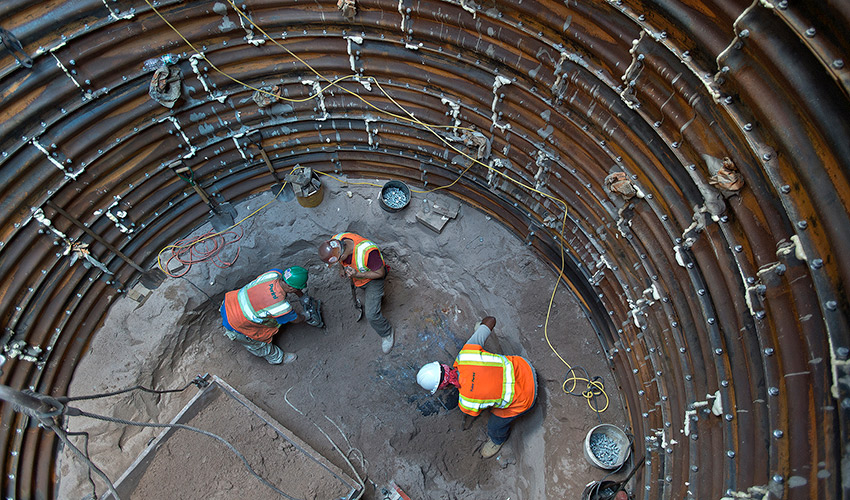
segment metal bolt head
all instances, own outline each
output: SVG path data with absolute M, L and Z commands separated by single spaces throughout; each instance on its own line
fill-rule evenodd
M 748 29 L 742 29 L 738 36 L 741 38 L 746 38 L 748 37 L 750 33 Z
M 752 123 L 746 123 L 743 127 L 745 131 L 750 131 L 754 128 L 753 127 Z
M 689 374 L 684 376 L 686 381 L 691 381 L 693 378 L 693 376 Z
M 782 430 L 778 429 L 777 429 L 772 432 L 773 436 L 778 439 L 783 437 L 784 434 Z
M 698 440 L 698 434 L 696 433 L 691 433 L 690 435 L 690 439 L 694 441 Z
M 823 260 L 818 258 L 811 261 L 811 267 L 814 269 L 818 269 L 822 267 L 823 267 Z
M 708 324 L 712 325 L 715 324 L 716 321 L 715 318 L 712 317 L 707 319 Z
M 716 348 L 714 351 L 716 355 L 722 355 L 723 352 L 722 348 Z
M 742 245 L 736 245 L 734 248 L 735 251 L 739 253 L 742 252 L 743 248 Z
M 844 66 L 844 61 L 841 59 L 837 59 L 833 61 L 832 66 L 837 69 L 842 69 Z
M 733 100 L 734 99 L 730 96 L 726 96 L 724 100 L 725 104 L 732 104 Z
M 762 155 L 763 160 L 767 161 L 771 160 L 772 156 L 772 154 L 768 152 L 767 152 Z
M 807 221 L 803 220 L 801 220 L 797 222 L 797 227 L 800 229 L 806 229 L 808 225 Z
M 783 476 L 779 474 L 776 474 L 772 476 L 772 480 L 776 483 L 778 484 L 782 484 L 784 482 L 784 478 Z
M 733 450 L 728 450 L 727 453 L 726 453 L 729 458 L 734 458 L 736 454 L 735 453 Z
M 845 346 L 841 346 L 836 349 L 836 354 L 840 360 L 847 360 L 850 355 L 850 348 L 849 348 Z
M 785 194 L 786 194 L 790 193 L 791 189 L 790 185 L 783 185 L 782 187 L 781 185 L 780 191 Z
M 833 300 L 830 300 L 825 303 L 825 307 L 829 310 L 834 312 L 837 308 L 837 302 Z
M 729 385 L 729 381 L 727 380 L 722 380 L 720 384 L 721 384 L 722 387 L 728 387 Z
M 693 465 L 692 464 L 691 469 L 693 472 L 698 472 L 699 468 L 697 465 Z M 695 437 L 695 434 L 694 435 Z
M 767 356 L 771 356 L 773 355 L 775 351 L 774 348 L 770 347 L 764 349 L 764 354 Z
M 772 396 L 776 396 L 779 395 L 780 391 L 779 388 L 775 387 L 770 387 L 768 390 L 768 394 Z
M 816 31 L 814 27 L 810 27 L 805 31 L 805 35 L 810 38 L 814 37 L 816 35 Z

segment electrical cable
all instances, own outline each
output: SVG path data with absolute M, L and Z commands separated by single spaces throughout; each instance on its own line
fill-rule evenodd
M 181 392 L 185 390 L 192 385 L 197 385 L 197 381 L 193 380 L 181 388 L 177 389 L 161 390 L 155 390 L 139 385 L 124 389 L 107 393 L 100 393 L 92 395 L 71 397 L 58 397 L 57 400 L 63 403 L 67 402 L 76 401 L 98 399 L 123 394 L 131 391 L 138 390 L 154 394 L 163 394 Z
M 181 240 L 174 243 L 175 248 L 165 265 L 167 276 L 175 278 L 184 276 L 190 271 L 193 264 L 208 261 L 212 261 L 217 268 L 224 269 L 234 264 L 239 257 L 240 247 L 236 246 L 236 254 L 229 262 L 220 257 L 225 248 L 238 242 L 244 235 L 244 229 L 240 226 L 238 235 L 235 231 L 226 230 L 221 232 L 210 231 L 202 235 Z M 186 267 L 179 274 L 167 270 L 174 259 Z
M 356 480 L 360 488 L 360 493 L 352 500 L 359 500 L 365 492 L 365 482 L 351 462 L 348 457 L 352 450 L 357 450 L 360 454 L 362 460 L 363 454 L 359 449 L 354 448 L 349 444 L 350 449 L 348 454 L 343 453 L 338 446 L 322 428 L 289 401 L 288 396 L 289 392 L 296 386 L 292 386 L 284 393 L 284 401 L 294 410 L 303 416 L 319 430 L 331 444 L 336 451 L 340 454 L 356 476 Z M 337 428 L 342 433 L 338 426 L 332 421 L 331 421 Z M 348 443 L 348 440 L 343 433 L 343 436 Z M 326 419 L 330 420 L 326 415 Z
M 334 80 L 327 78 L 301 58 L 270 36 L 238 7 L 233 0 L 227 0 L 231 7 L 274 44 L 284 50 L 323 80 L 329 84 L 326 88 L 333 86 L 357 98 L 373 109 L 398 119 L 418 124 L 429 131 L 449 148 L 471 161 L 470 165 L 466 167 L 452 183 L 425 191 L 414 190 L 414 192 L 427 193 L 449 188 L 459 181 L 472 166 L 477 164 L 513 183 L 527 190 L 538 194 L 551 200 L 563 208 L 560 232 L 554 233 L 559 244 L 561 262 L 558 272 L 558 276 L 549 301 L 544 327 L 544 336 L 550 348 L 568 369 L 568 373 L 574 373 L 572 366 L 560 355 L 553 345 L 549 336 L 548 327 L 555 296 L 562 279 L 572 287 L 564 276 L 566 261 L 564 247 L 567 242 L 564 235 L 569 208 L 567 202 L 557 197 L 539 190 L 484 163 L 456 147 L 433 129 L 440 128 L 448 128 L 480 133 L 474 129 L 449 125 L 430 125 L 419 120 L 385 91 L 375 77 L 365 77 L 370 82 L 374 82 L 381 92 L 385 96 L 396 106 L 407 114 L 410 118 L 383 110 L 368 101 L 358 94 L 336 83 L 352 77 L 360 80 L 363 76 L 351 75 Z M 574 376 L 567 378 L 562 386 L 563 392 L 571 393 L 579 382 L 585 382 L 588 388 L 582 393 L 587 400 L 589 405 L 597 414 L 606 410 L 609 404 L 609 399 L 603 385 L 586 377 L 582 378 Z M 150 0 L 144 0 L 154 12 L 190 47 L 216 71 L 238 84 L 250 89 L 281 99 L 290 100 L 244 83 L 221 70 L 190 42 L 151 4 Z M 591 403 L 596 391 L 605 396 L 605 406 L 600 410 Z M 569 391 L 565 386 L 570 382 L 574 384 Z M 163 271 L 160 260 L 158 256 L 158 263 Z M 319 96 L 318 92 L 309 99 Z M 254 215 L 256 211 L 246 218 Z

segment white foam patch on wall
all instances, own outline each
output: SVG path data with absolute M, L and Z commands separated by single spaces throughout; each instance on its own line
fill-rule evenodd
M 498 74 L 494 80 L 493 87 L 494 98 L 491 106 L 492 116 L 492 122 L 494 127 L 498 128 L 504 132 L 505 130 L 510 128 L 510 124 L 501 125 L 497 123 L 498 114 L 496 108 L 499 98 L 498 90 L 503 86 L 511 84 L 511 80 Z
M 171 121 L 191 150 L 186 154 L 181 157 L 187 159 L 192 157 L 196 154 L 197 150 L 191 143 L 188 137 L 184 132 L 181 127 L 176 117 L 172 116 L 166 116 L 158 122 L 161 123 L 166 120 Z
M 319 108 L 321 109 L 322 113 L 322 118 L 315 118 L 319 121 L 324 121 L 330 116 L 326 108 L 324 97 L 321 84 L 317 81 L 307 80 L 303 80 L 302 84 L 309 86 L 312 86 L 319 104 Z
M 193 71 L 197 76 L 203 87 L 209 95 L 211 100 L 218 100 L 221 104 L 225 102 L 227 95 L 222 95 L 217 97 L 213 95 L 211 89 L 208 85 L 205 78 L 202 74 L 199 68 L 199 61 L 205 58 L 202 52 L 190 56 L 189 60 Z

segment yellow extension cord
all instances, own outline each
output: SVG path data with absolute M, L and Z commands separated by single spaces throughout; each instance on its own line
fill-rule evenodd
M 305 102 L 317 97 L 328 88 L 333 87 L 349 94 L 380 113 L 404 121 L 414 123 L 423 127 L 435 136 L 449 148 L 471 161 L 470 165 L 465 168 L 452 183 L 425 191 L 415 190 L 411 191 L 425 194 L 450 187 L 457 183 L 474 164 L 480 165 L 525 189 L 550 199 L 564 207 L 561 232 L 557 235 L 560 242 L 561 263 L 558 277 L 549 300 L 544 327 L 544 336 L 549 347 L 567 368 L 568 375 L 562 385 L 563 392 L 575 395 L 574 391 L 580 382 L 587 383 L 587 388 L 579 394 L 586 399 L 590 408 L 598 413 L 604 412 L 609 406 L 609 398 L 601 382 L 577 376 L 575 370 L 558 352 L 552 344 L 548 332 L 548 326 L 555 295 L 562 278 L 565 264 L 563 231 L 565 231 L 568 209 L 568 205 L 564 200 L 538 190 L 474 158 L 465 152 L 457 148 L 437 133 L 434 129 L 443 128 L 478 132 L 474 129 L 449 125 L 435 125 L 422 122 L 387 93 L 376 79 L 370 76 L 361 77 L 355 74 L 345 76 L 332 80 L 326 77 L 297 55 L 271 37 L 249 17 L 237 7 L 233 0 L 227 0 L 231 7 L 269 40 L 301 63 L 327 84 L 321 91 L 307 98 L 301 99 L 292 99 L 274 94 L 241 81 L 221 70 L 200 51 L 174 26 L 169 22 L 149 0 L 144 0 L 148 5 L 194 52 L 210 65 L 215 71 L 241 86 L 288 102 Z M 338 84 L 346 79 L 365 79 L 375 84 L 382 94 L 407 115 L 407 117 L 381 109 L 356 93 Z M 196 244 L 230 230 L 252 217 L 271 203 L 281 194 L 286 183 L 284 182 L 274 199 L 263 205 L 225 230 L 215 233 L 193 243 Z M 169 249 L 183 248 L 187 246 L 168 245 L 159 252 L 157 259 L 157 266 L 167 274 L 162 264 L 162 254 Z M 595 408 L 592 402 L 598 394 L 604 396 L 605 404 L 601 409 Z M 349 184 L 379 186 L 371 182 L 349 182 Z M 319 174 L 327 176 L 341 182 L 338 178 L 324 172 L 315 171 Z M 572 384 L 568 391 L 567 384 Z

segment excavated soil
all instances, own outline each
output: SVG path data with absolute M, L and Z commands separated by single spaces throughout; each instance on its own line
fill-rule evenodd
M 224 380 L 351 477 L 363 477 L 366 499 L 382 499 L 381 491 L 392 479 L 413 499 L 464 499 L 475 498 L 524 499 L 579 498 L 588 481 L 601 479 L 608 472 L 592 467 L 583 456 L 583 441 L 589 429 L 601 422 L 625 426 L 622 404 L 594 332 L 574 296 L 562 282 L 550 312 L 547 341 L 543 328 L 557 275 L 530 248 L 489 217 L 466 204 L 439 234 L 418 223 L 414 215 L 428 202 L 450 202 L 449 196 L 415 194 L 410 206 L 398 213 L 382 211 L 376 199 L 380 187 L 341 184 L 326 178 L 324 200 L 317 208 L 304 208 L 295 201 L 276 200 L 266 192 L 236 206 L 240 218 L 270 204 L 245 222 L 236 265 L 223 270 L 209 262 L 194 265 L 184 278 L 169 279 L 140 302 L 126 297 L 116 302 L 77 369 L 70 390 L 71 396 L 105 392 L 140 384 L 157 388 L 180 388 L 199 374 L 212 373 Z M 490 314 L 499 322 L 485 348 L 495 352 L 524 355 L 538 372 L 539 400 L 531 412 L 515 422 L 512 435 L 495 459 L 482 460 L 477 451 L 486 439 L 486 413 L 464 432 L 454 395 L 444 390 L 431 397 L 414 382 L 419 366 L 433 360 L 450 363 L 478 320 Z M 310 270 L 308 292 L 322 301 L 326 327 L 320 330 L 303 324 L 284 326 L 273 342 L 299 356 L 293 364 L 272 366 L 224 337 L 218 310 L 225 292 L 237 288 L 271 267 L 302 265 Z M 390 266 L 383 311 L 395 328 L 396 344 L 390 355 L 381 354 L 380 340 L 364 319 L 357 323 L 349 287 L 317 258 L 315 246 L 330 234 L 351 229 L 376 241 Z M 90 457 L 114 482 L 160 431 L 73 417 L 68 429 L 91 433 Z M 144 393 L 76 403 L 87 411 L 143 422 L 169 422 L 197 391 L 192 387 L 182 393 L 158 396 Z M 612 404 L 598 416 L 583 398 L 567 395 L 561 388 L 567 372 L 553 348 L 567 361 L 603 378 Z M 83 499 L 92 492 L 83 462 L 66 450 L 61 453 L 60 499 Z M 143 498 L 171 498 L 179 477 L 207 474 L 206 484 L 224 484 L 219 468 L 187 462 L 177 479 L 159 478 L 158 492 L 148 493 Z M 228 478 L 215 498 L 246 498 L 239 489 L 255 480 L 243 471 Z M 250 498 L 282 498 L 270 490 Z M 225 260 L 235 257 L 235 245 L 225 249 Z M 98 496 L 107 490 L 96 480 Z

